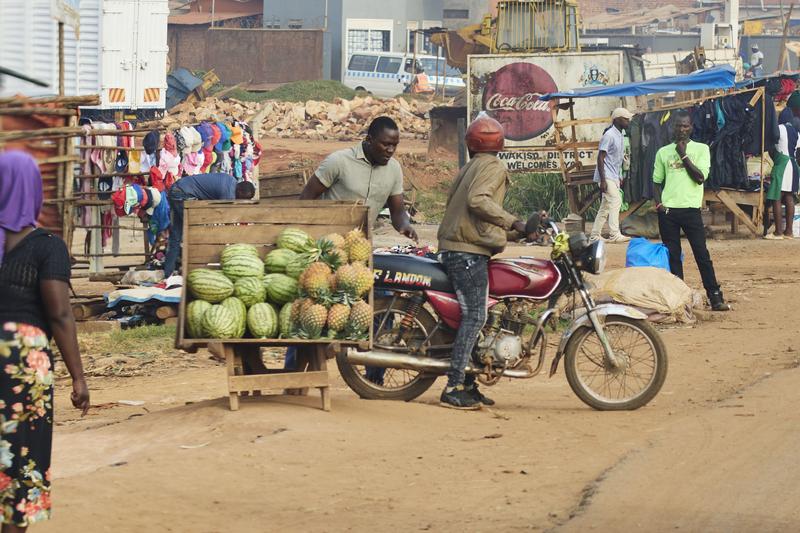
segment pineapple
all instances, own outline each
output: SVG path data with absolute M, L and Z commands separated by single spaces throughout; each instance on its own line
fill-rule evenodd
M 372 319 L 372 308 L 368 303 L 362 300 L 358 300 L 351 308 L 348 327 L 356 334 L 363 334 L 367 332 L 370 326 Z
M 345 238 L 339 234 L 334 233 L 323 236 L 321 240 L 326 240 L 331 242 L 335 248 L 339 248 L 340 249 L 345 247 Z
M 372 253 L 372 248 L 370 242 L 365 238 L 357 238 L 352 241 L 348 249 L 349 259 L 351 263 L 367 263 Z
M 334 271 L 339 268 L 340 265 L 347 262 L 347 255 L 337 249 L 331 241 L 323 238 L 318 241 L 318 247 L 320 251 L 319 260 L 325 263 Z
M 355 297 L 360 297 L 367 293 L 372 288 L 374 281 L 374 273 L 368 266 L 360 263 L 353 265 L 356 274 L 355 293 Z
M 344 330 L 348 323 L 350 312 L 350 307 L 347 305 L 338 303 L 333 305 L 328 313 L 327 323 L 329 330 L 338 331 Z
M 330 279 L 332 272 L 331 268 L 326 264 L 322 262 L 314 262 L 301 275 L 299 279 L 299 287 L 314 299 L 321 299 L 330 294 Z
M 300 317 L 300 323 L 304 334 L 309 338 L 319 338 L 321 335 L 328 317 L 328 311 L 322 304 L 312 304 L 304 308 Z
M 336 286 L 337 290 L 352 298 L 357 297 L 356 292 L 356 288 L 358 281 L 358 271 L 355 265 L 346 264 L 339 268 L 339 269 L 336 273 Z
M 356 229 L 352 230 L 345 235 L 344 240 L 344 248 L 349 251 L 353 242 L 358 239 L 366 239 L 366 235 L 360 230 L 356 228 Z

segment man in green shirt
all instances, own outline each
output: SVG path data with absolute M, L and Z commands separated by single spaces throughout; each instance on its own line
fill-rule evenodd
M 675 142 L 661 148 L 656 154 L 653 176 L 655 187 L 655 200 L 658 213 L 660 235 L 669 252 L 669 263 L 671 272 L 683 280 L 680 237 L 681 229 L 688 239 L 701 275 L 702 281 L 713 310 L 722 311 L 731 309 L 725 302 L 714 272 L 713 264 L 706 245 L 705 230 L 700 211 L 703 201 L 703 183 L 708 176 L 711 164 L 709 147 L 705 144 L 691 141 L 692 121 L 688 112 L 681 110 L 675 113 L 674 134 Z

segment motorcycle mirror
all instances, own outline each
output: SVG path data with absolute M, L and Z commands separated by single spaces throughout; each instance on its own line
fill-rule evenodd
M 548 223 L 549 227 L 552 231 L 554 235 L 558 235 L 560 232 L 560 230 L 558 226 L 555 221 L 549 219 Z

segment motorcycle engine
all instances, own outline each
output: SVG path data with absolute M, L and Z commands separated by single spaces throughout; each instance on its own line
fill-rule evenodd
M 485 336 L 481 338 L 478 344 L 481 359 L 484 364 L 490 363 L 495 366 L 505 366 L 511 368 L 515 366 L 521 360 L 523 353 L 522 340 L 519 336 L 508 330 L 501 329 L 489 333 Z

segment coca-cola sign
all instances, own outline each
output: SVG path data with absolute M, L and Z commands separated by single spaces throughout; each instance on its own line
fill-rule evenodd
M 544 69 L 531 63 L 515 62 L 504 66 L 494 72 L 484 87 L 482 101 L 484 110 L 503 125 L 507 139 L 514 141 L 524 141 L 540 135 L 548 130 L 552 125 L 551 107 L 554 103 L 538 100 L 541 95 L 559 90 L 556 83 Z

